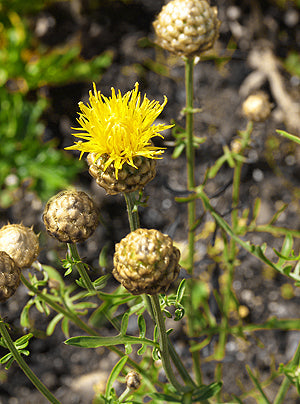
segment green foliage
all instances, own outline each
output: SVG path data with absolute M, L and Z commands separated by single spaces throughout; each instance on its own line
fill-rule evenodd
M 298 52 L 290 52 L 286 58 L 283 62 L 284 66 L 289 73 L 296 76 L 300 77 L 300 56 Z
M 240 314 L 241 305 L 233 287 L 234 273 L 240 263 L 240 251 L 250 253 L 268 269 L 290 279 L 295 287 L 300 286 L 300 255 L 296 248 L 300 230 L 278 226 L 278 222 L 288 207 L 287 203 L 278 208 L 269 220 L 262 223 L 260 216 L 261 199 L 257 197 L 252 206 L 241 209 L 239 202 L 242 166 L 247 163 L 247 152 L 253 145 L 251 139 L 253 127 L 251 123 L 237 135 L 235 147 L 224 145 L 222 155 L 207 168 L 202 185 L 188 185 L 187 198 L 176 198 L 176 202 L 190 205 L 201 201 L 203 212 L 188 223 L 189 235 L 195 235 L 194 239 L 189 237 L 188 254 L 183 250 L 181 264 L 190 270 L 189 278 L 181 281 L 174 292 L 168 294 L 135 296 L 130 294 L 122 286 L 112 289 L 109 273 L 94 280 L 89 279 L 90 267 L 81 260 L 75 246 L 70 247 L 62 264 L 64 275 L 51 266 L 34 263 L 35 273 L 20 277 L 30 296 L 21 314 L 21 326 L 30 329 L 31 333 L 19 339 L 10 348 L 2 327 L 0 344 L 11 351 L 0 360 L 8 368 L 14 359 L 14 348 L 23 355 L 28 355 L 27 344 L 32 335 L 45 337 L 53 334 L 59 324 L 67 340 L 66 345 L 92 349 L 105 347 L 121 357 L 109 375 L 104 394 L 96 394 L 95 403 L 107 404 L 120 403 L 142 403 L 149 399 L 153 404 L 170 403 L 219 403 L 222 399 L 222 369 L 228 338 L 237 338 L 245 342 L 256 336 L 257 331 L 279 330 L 284 331 L 299 329 L 300 320 L 271 317 L 260 323 L 255 323 Z M 13 190 L 28 182 L 41 198 L 47 199 L 59 189 L 68 186 L 82 165 L 62 151 L 57 150 L 55 142 L 43 143 L 42 136 L 44 128 L 40 118 L 47 108 L 47 101 L 39 96 L 37 89 L 42 86 L 60 85 L 80 80 L 98 80 L 101 73 L 111 64 L 112 54 L 105 53 L 88 61 L 81 60 L 79 43 L 51 50 L 38 44 L 29 31 L 27 21 L 19 16 L 21 12 L 34 13 L 53 2 L 37 0 L 23 6 L 22 0 L 4 0 L 0 6 L 0 134 L 1 138 L 0 161 L 0 205 L 7 206 L 11 203 Z M 270 377 L 262 382 L 259 373 L 247 366 L 248 378 L 254 388 L 237 397 L 233 395 L 229 399 L 242 404 L 242 399 L 255 398 L 261 403 L 270 404 L 265 388 L 279 376 L 285 375 L 274 404 L 283 403 L 288 386 L 292 384 L 300 395 L 299 361 L 300 345 L 289 364 L 271 367 Z M 225 167 L 233 172 L 232 195 L 229 218 L 220 213 L 206 189 Z M 182 128 L 173 122 L 174 150 L 172 158 L 178 158 L 186 149 L 199 147 L 206 139 L 190 135 L 188 128 Z M 176 337 L 172 322 L 185 321 L 181 329 L 186 335 L 187 345 L 193 361 L 193 376 L 185 367 L 186 361 L 179 357 L 172 342 Z M 208 240 L 206 253 L 211 263 L 199 275 L 192 272 L 194 261 L 190 266 L 190 256 L 197 237 Z M 214 344 L 214 351 L 207 360 L 216 370 L 213 382 L 207 385 L 202 382 L 199 351 Z M 126 387 L 120 396 L 113 384 L 118 380 L 122 382 L 129 369 L 134 369 L 143 379 L 137 392 Z M 138 209 L 147 206 L 142 191 L 130 196 L 129 222 L 132 228 L 138 227 Z M 265 233 L 280 239 L 269 255 L 271 244 L 251 242 L 251 233 Z M 34 308 L 49 319 L 44 330 L 35 330 L 31 315 Z M 299 74 L 299 56 L 291 53 L 285 62 L 287 70 L 294 74 Z M 100 247 L 99 266 L 109 269 L 108 244 Z M 162 64 L 146 61 L 144 67 L 168 76 L 170 71 Z M 283 136 L 299 145 L 299 138 L 284 131 L 276 131 Z M 182 110 L 189 118 L 199 111 L 189 105 Z M 215 280 L 210 265 L 223 272 Z M 161 381 L 160 373 L 162 366 L 168 379 L 167 383 Z M 71 335 L 71 326 L 76 326 L 81 334 Z M 218 310 L 217 316 L 210 305 L 212 297 Z M 133 352 L 140 356 L 138 363 L 130 358 Z M 108 322 L 113 326 L 114 332 L 108 334 Z M 136 325 L 136 334 L 129 331 L 132 324 Z M 212 220 L 201 227 L 206 216 Z M 219 59 L 220 64 L 227 62 L 228 57 Z M 28 91 L 32 97 L 36 102 L 28 101 Z M 214 280 L 218 285 L 210 290 Z M 216 57 L 207 55 L 203 60 Z M 144 41 L 144 47 L 150 44 Z
M 0 186 L 2 190 L 0 198 L 0 206 L 5 207 L 9 206 L 13 200 L 13 191 L 25 182 L 39 195 L 42 200 L 46 200 L 59 190 L 68 187 L 83 166 L 82 162 L 78 162 L 69 154 L 57 149 L 54 141 L 45 144 L 42 140 L 44 126 L 41 121 L 41 117 L 48 106 L 48 102 L 36 93 L 36 102 L 29 101 L 26 96 L 29 90 L 34 91 L 43 86 L 59 85 L 77 81 L 90 80 L 98 80 L 105 69 L 109 67 L 112 61 L 112 54 L 107 52 L 88 61 L 82 59 L 80 55 L 81 50 L 79 44 L 69 44 L 60 48 L 49 49 L 39 44 L 30 31 L 28 21 L 23 17 L 23 13 L 35 13 L 55 1 L 40 1 L 24 2 L 17 0 L 2 2 L 0 6 L 0 138 L 1 142 L 0 159 Z
M 29 350 L 25 349 L 28 345 L 29 341 L 33 336 L 33 335 L 34 334 L 31 333 L 24 335 L 16 340 L 14 343 L 14 345 L 18 352 L 23 355 L 28 356 L 30 354 Z M 9 369 L 12 364 L 14 360 L 14 355 L 10 352 L 0 358 L 0 364 L 6 364 L 5 369 Z M 1 338 L 0 341 L 0 346 L 1 346 L 8 349 L 9 348 L 5 342 L 3 338 Z
M 43 46 L 35 46 L 35 42 L 25 20 L 20 17 L 16 12 L 9 10 L 7 14 L 0 16 L 0 30 L 3 45 L 0 49 L 0 86 L 4 85 L 8 80 L 15 80 L 15 85 L 23 92 L 35 89 L 44 85 L 54 85 L 65 84 L 69 82 L 89 80 L 98 80 L 105 69 L 109 67 L 112 61 L 112 56 L 111 52 L 107 52 L 88 61 L 80 58 L 80 48 L 79 44 L 73 45 L 69 45 L 59 48 L 49 49 Z
M 20 186 L 25 180 L 29 180 L 30 187 L 44 200 L 46 200 L 60 189 L 68 187 L 71 181 L 78 172 L 82 166 L 82 163 L 74 160 L 71 156 L 64 152 L 55 148 L 55 142 L 44 143 L 42 140 L 42 134 L 44 127 L 40 120 L 41 115 L 47 104 L 46 100 L 38 98 L 36 102 L 28 102 L 21 93 L 8 93 L 4 88 L 0 88 L 0 136 L 1 140 L 0 159 L 0 186 L 2 189 L 0 200 L 0 206 L 9 206 L 13 200 L 13 191 Z M 6 179 L 11 175 L 12 181 Z

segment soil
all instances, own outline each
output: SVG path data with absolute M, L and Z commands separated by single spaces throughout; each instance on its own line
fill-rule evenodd
M 251 65 L 251 57 L 256 52 L 270 51 L 275 59 L 285 58 L 291 50 L 299 51 L 300 36 L 299 23 L 299 11 L 294 2 L 287 2 L 283 9 L 274 1 L 220 1 L 210 2 L 218 6 L 221 29 L 214 53 L 229 58 L 219 65 L 212 57 L 199 63 L 195 69 L 195 107 L 203 110 L 195 116 L 195 135 L 208 137 L 196 153 L 196 183 L 201 184 L 206 168 L 221 156 L 225 145 L 230 146 L 238 131 L 246 128 L 246 121 L 241 112 L 241 104 L 247 94 L 256 89 L 265 89 L 273 104 L 273 111 L 267 123 L 255 124 L 253 136 L 253 147 L 248 156 L 248 163 L 243 170 L 240 210 L 251 207 L 256 196 L 263 199 L 259 221 L 266 224 L 282 203 L 287 203 L 288 207 L 280 219 L 279 225 L 299 229 L 300 153 L 298 148 L 275 135 L 275 129 L 285 129 L 299 134 L 299 116 L 281 105 L 276 86 L 262 65 Z M 115 87 L 124 92 L 132 89 L 137 80 L 140 84 L 140 90 L 147 93 L 148 98 L 162 101 L 165 94 L 168 98 L 168 103 L 159 119 L 165 122 L 175 119 L 178 124 L 185 125 L 181 111 L 185 102 L 183 62 L 153 46 L 154 37 L 152 22 L 164 3 L 160 0 L 102 1 L 78 1 L 55 3 L 32 18 L 32 26 L 39 40 L 50 47 L 59 46 L 79 37 L 82 47 L 82 57 L 88 59 L 107 50 L 113 50 L 113 62 L 96 85 L 104 95 L 110 95 L 110 88 Z M 63 345 L 65 338 L 58 327 L 52 336 L 32 339 L 30 346 L 31 356 L 26 362 L 63 404 L 88 403 L 92 401 L 95 383 L 101 389 L 118 357 L 104 350 L 82 350 Z M 246 341 L 232 338 L 227 342 L 223 373 L 224 389 L 229 403 L 231 394 L 241 395 L 243 386 L 246 390 L 253 387 L 245 368 L 245 364 L 259 371 L 261 380 L 265 380 L 273 368 L 291 359 L 299 341 L 300 329 L 287 331 L 278 330 L 257 332 Z M 298 318 L 300 290 L 291 285 L 292 293 L 289 299 L 284 298 L 281 292 L 289 280 L 267 269 L 255 258 L 241 250 L 233 286 L 240 301 L 247 309 L 247 320 L 258 324 L 272 316 L 279 318 Z M 158 175 L 145 189 L 149 206 L 141 209 L 141 226 L 149 228 L 156 228 L 173 237 L 182 246 L 186 238 L 186 219 L 185 206 L 175 202 L 174 197 L 187 190 L 184 172 L 185 158 L 182 156 L 175 160 L 171 158 L 173 137 L 169 131 L 164 137 L 170 146 L 163 159 L 158 161 Z M 89 240 L 79 246 L 80 254 L 87 258 L 87 262 L 97 268 L 99 251 L 109 240 L 108 247 L 112 253 L 114 244 L 129 232 L 126 210 L 123 199 L 118 196 L 107 196 L 93 181 L 86 170 L 78 177 L 75 185 L 92 195 L 99 206 L 105 226 L 100 226 Z M 92 83 L 71 83 L 63 86 L 46 88 L 51 105 L 43 118 L 46 125 L 44 140 L 57 138 L 60 148 L 73 144 L 70 127 L 75 125 L 79 100 L 86 101 Z M 41 218 L 44 203 L 27 189 L 10 209 L 1 211 L 1 224 L 22 222 L 40 232 L 41 245 L 40 262 L 58 267 L 57 257 L 64 258 L 66 249 L 46 235 Z M 44 403 L 45 399 L 38 393 L 17 366 L 13 365 L 8 371 L 0 370 L 0 403 L 7 404 Z M 225 188 L 213 201 L 215 208 L 229 221 L 232 173 L 230 167 L 225 167 L 207 187 L 208 194 L 212 195 Z M 222 270 L 215 265 L 206 251 L 214 236 L 211 232 L 206 239 L 200 239 L 197 244 L 196 278 L 210 273 L 210 289 L 218 288 Z M 21 285 L 14 298 L 1 305 L 0 312 L 11 325 L 14 339 L 24 334 L 19 322 L 20 310 L 28 299 L 27 291 Z M 300 79 L 279 67 L 276 71 L 282 83 L 285 99 L 300 102 Z M 209 383 L 214 380 L 215 363 L 207 360 L 216 345 L 214 341 L 201 351 L 204 382 Z M 189 357 L 183 323 L 171 324 L 175 329 L 174 344 L 183 358 Z M 255 244 L 267 243 L 272 248 L 280 249 L 282 239 L 262 233 L 250 236 Z M 48 320 L 40 313 L 34 312 L 34 327 L 45 331 Z M 265 389 L 271 403 L 279 386 L 278 382 Z M 300 403 L 295 390 L 291 391 L 286 403 Z M 211 307 L 218 320 L 218 309 L 212 297 Z M 211 218 L 205 214 L 199 233 Z M 234 41 L 237 50 L 231 51 L 229 45 Z M 44 30 L 36 29 L 42 22 L 46 24 Z M 255 399 L 244 399 L 244 403 L 255 403 Z M 199 203 L 197 215 L 204 213 Z M 279 147 L 271 148 L 275 138 Z M 71 334 L 77 335 L 79 330 L 71 329 Z M 295 252 L 299 251 L 299 242 L 295 247 Z

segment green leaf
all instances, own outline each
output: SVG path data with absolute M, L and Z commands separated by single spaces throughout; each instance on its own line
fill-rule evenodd
M 244 403 L 238 398 L 240 397 L 237 397 L 237 396 L 233 394 L 233 396 L 237 403 L 242 404 Z
M 59 313 L 51 320 L 47 327 L 46 331 L 46 335 L 48 336 L 52 335 L 55 329 L 57 324 L 64 318 L 64 315 L 60 313 Z
M 46 265 L 43 264 L 42 267 L 44 271 L 48 274 L 49 278 L 57 281 L 62 286 L 64 286 L 64 282 L 63 279 L 59 273 L 56 269 L 50 266 Z
M 101 346 L 111 346 L 120 344 L 124 344 L 124 345 L 128 343 L 133 344 L 145 344 L 157 347 L 159 346 L 158 343 L 154 342 L 151 340 L 144 338 L 120 335 L 112 337 L 105 337 L 83 336 L 73 337 L 63 342 L 67 345 L 77 346 L 87 348 L 97 348 Z
M 69 322 L 68 318 L 65 317 L 62 321 L 61 326 L 61 328 L 63 332 L 66 337 L 69 337 Z
M 175 147 L 172 154 L 172 158 L 175 159 L 179 158 L 180 154 L 181 155 L 185 148 L 185 144 L 186 143 L 182 142 L 175 146 Z
M 109 242 L 108 244 L 107 242 L 101 250 L 99 256 L 99 264 L 100 268 L 107 268 L 108 266 L 108 254 Z
M 144 318 L 143 315 L 139 315 L 138 318 L 138 323 L 139 333 L 140 337 L 144 338 L 146 334 L 146 323 Z
M 271 225 L 275 223 L 279 217 L 284 211 L 288 206 L 288 204 L 283 204 L 281 208 L 277 211 L 269 222 L 268 224 Z
M 125 344 L 125 353 L 126 355 L 130 355 L 132 353 L 133 349 L 131 344 Z
M 111 274 L 107 274 L 107 275 L 102 276 L 95 280 L 93 283 L 96 290 L 100 290 L 104 288 L 106 286 L 107 282 L 111 277 Z
M 176 303 L 181 303 L 182 299 L 183 298 L 186 286 L 186 281 L 184 278 L 180 283 L 177 290 L 176 299 Z
M 173 403 L 181 403 L 182 401 L 182 397 L 180 396 L 174 397 L 166 394 L 160 393 L 153 393 L 149 394 L 149 396 L 154 399 L 158 400 L 158 402 L 164 402 L 162 401 Z
M 120 333 L 123 336 L 125 336 L 127 331 L 128 323 L 129 319 L 129 315 L 126 311 L 123 316 L 122 319 Z
M 30 328 L 31 324 L 31 323 L 29 315 L 29 311 L 32 306 L 34 303 L 31 299 L 25 306 L 22 311 L 20 317 L 20 323 L 22 327 L 26 328 Z
M 271 403 L 268 399 L 263 391 L 263 390 L 259 382 L 252 372 L 249 366 L 247 365 L 246 364 L 246 368 L 249 375 L 253 383 L 256 387 L 260 393 L 261 395 L 262 401 L 263 399 L 262 403 L 267 404 L 271 404 Z
M 0 358 L 0 363 L 3 364 L 7 363 L 12 357 L 12 355 L 9 351 L 9 353 Z
M 208 178 L 210 178 L 210 179 L 214 178 L 222 166 L 227 160 L 227 156 L 226 155 L 222 155 L 215 163 L 212 167 L 209 168 Z
M 222 386 L 222 382 L 214 382 L 207 386 L 202 386 L 195 391 L 193 391 L 193 400 L 197 400 L 200 401 L 209 399 L 211 397 L 215 396 L 220 390 Z
M 289 133 L 285 131 L 281 130 L 276 130 L 277 133 L 299 144 L 300 144 L 300 137 Z
M 22 349 L 26 347 L 28 345 L 29 341 L 33 336 L 32 332 L 21 337 L 15 341 L 15 344 L 18 349 Z
M 123 356 L 114 367 L 112 370 L 112 371 L 107 382 L 105 394 L 105 398 L 108 399 L 111 393 L 112 388 L 115 381 L 124 367 L 127 361 L 128 357 L 127 356 Z

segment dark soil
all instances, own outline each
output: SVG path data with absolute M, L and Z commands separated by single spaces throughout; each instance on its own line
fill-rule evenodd
M 184 80 L 184 67 L 181 62 L 142 40 L 146 38 L 153 42 L 152 22 L 164 3 L 160 0 L 128 1 L 90 1 L 56 3 L 32 19 L 32 28 L 36 28 L 41 19 L 54 21 L 38 39 L 50 46 L 62 45 L 77 36 L 82 43 L 82 57 L 88 59 L 110 48 L 114 55 L 113 63 L 97 84 L 102 93 L 110 96 L 110 88 L 115 87 L 124 92 L 132 89 L 137 80 L 140 84 L 140 90 L 151 99 L 163 100 L 163 95 L 167 95 L 168 103 L 160 119 L 167 123 L 173 118 L 180 124 L 185 125 L 181 110 L 185 103 Z M 287 2 L 283 10 L 273 1 L 221 1 L 211 2 L 217 5 L 222 26 L 215 52 L 219 55 L 233 55 L 228 61 L 218 66 L 213 59 L 198 64 L 195 69 L 195 107 L 202 107 L 202 113 L 195 115 L 195 135 L 208 137 L 196 154 L 196 181 L 199 185 L 203 180 L 205 169 L 221 155 L 224 144 L 229 146 L 237 131 L 246 128 L 246 122 L 241 113 L 241 87 L 245 92 L 245 81 L 252 71 L 247 58 L 255 47 L 270 46 L 276 57 L 283 58 L 300 43 L 299 12 L 294 2 Z M 298 229 L 300 225 L 299 212 L 300 158 L 299 149 L 280 138 L 279 149 L 270 149 L 270 142 L 275 136 L 275 129 L 292 129 L 284 125 L 284 115 L 278 113 L 278 104 L 269 81 L 265 81 L 261 86 L 269 95 L 275 107 L 268 123 L 255 125 L 253 148 L 249 154 L 249 162 L 243 172 L 240 210 L 251 207 L 256 196 L 262 198 L 261 223 L 266 223 L 277 210 L 281 201 L 289 205 L 279 225 Z M 58 328 L 52 336 L 33 339 L 30 344 L 31 353 L 28 364 L 63 404 L 90 403 L 94 394 L 93 385 L 103 386 L 117 358 L 104 350 L 82 350 L 63 345 L 65 338 Z M 299 342 L 300 330 L 286 331 L 258 331 L 246 341 L 231 338 L 226 346 L 227 352 L 224 361 L 224 391 L 229 395 L 242 393 L 236 379 L 248 390 L 253 387 L 245 368 L 245 364 L 259 371 L 261 380 L 265 380 L 273 367 L 290 360 Z M 260 323 L 272 316 L 279 318 L 298 318 L 300 291 L 294 287 L 291 299 L 283 299 L 281 289 L 289 280 L 268 270 L 255 258 L 241 251 L 239 257 L 241 263 L 234 280 L 235 291 L 242 304 L 248 308 L 248 321 Z M 172 146 L 158 163 L 158 175 L 146 188 L 145 193 L 149 196 L 147 208 L 141 209 L 141 226 L 149 228 L 156 228 L 171 235 L 180 244 L 186 239 L 186 206 L 174 202 L 175 190 L 183 191 L 187 188 L 184 172 L 185 158 L 171 159 Z M 129 232 L 126 210 L 123 199 L 118 196 L 108 196 L 93 182 L 87 171 L 77 178 L 76 186 L 92 195 L 99 206 L 106 226 L 100 226 L 88 242 L 80 245 L 80 251 L 90 264 L 97 267 L 99 250 L 108 242 L 111 253 L 115 243 Z M 45 139 L 58 138 L 60 148 L 73 144 L 70 127 L 75 125 L 79 99 L 85 101 L 92 83 L 78 83 L 47 89 L 51 106 L 44 117 L 46 125 Z M 36 195 L 26 191 L 21 199 L 10 208 L 1 212 L 1 224 L 22 222 L 40 232 L 41 245 L 40 262 L 58 266 L 57 257 L 64 258 L 66 249 L 46 235 L 41 218 L 43 206 Z M 8 372 L 0 371 L 0 402 L 6 404 L 45 403 L 44 399 L 33 387 L 17 366 L 13 365 Z M 229 220 L 231 190 L 232 170 L 225 167 L 206 189 L 210 196 L 227 184 L 227 188 L 217 197 L 213 199 L 215 208 Z M 11 325 L 14 339 L 23 334 L 19 321 L 20 310 L 29 298 L 25 288 L 20 286 L 15 298 L 0 306 L 1 313 Z M 196 277 L 210 273 L 211 287 L 217 287 L 222 270 L 215 266 L 206 251 L 213 234 L 197 243 Z M 214 343 L 202 350 L 204 383 L 214 381 L 215 362 L 204 361 L 214 349 Z M 300 79 L 281 70 L 285 90 L 299 102 Z M 176 330 L 174 343 L 183 358 L 189 357 L 184 330 L 173 324 Z M 252 236 L 254 244 L 269 243 L 270 247 L 280 249 L 282 240 L 263 233 Z M 34 328 L 45 330 L 48 319 L 35 311 Z M 272 403 L 279 386 L 274 384 L 265 390 Z M 300 402 L 294 390 L 287 399 L 287 404 Z M 163 64 L 165 75 L 157 74 L 154 62 Z M 230 40 L 234 40 L 238 49 L 233 53 L 227 49 Z M 218 310 L 212 298 L 211 303 L 218 319 Z M 166 140 L 172 143 L 171 133 L 166 133 Z M 204 219 L 204 223 L 211 220 L 208 214 Z M 256 337 L 263 343 L 263 348 L 258 343 Z M 250 398 L 244 403 L 255 403 Z M 203 210 L 199 203 L 199 216 Z M 79 334 L 74 328 L 73 335 Z M 299 243 L 294 250 L 299 251 Z

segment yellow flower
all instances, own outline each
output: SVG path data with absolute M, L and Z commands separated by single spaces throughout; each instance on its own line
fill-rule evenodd
M 141 101 L 141 96 L 138 90 L 138 83 L 135 84 L 135 88 L 122 96 L 120 89 L 116 95 L 114 88 L 112 88 L 112 94 L 110 98 L 106 97 L 98 91 L 94 82 L 92 91 L 89 92 L 89 105 L 84 105 L 82 101 L 78 104 L 81 111 L 77 120 L 81 127 L 72 129 L 82 131 L 72 135 L 87 142 L 79 141 L 73 145 L 65 148 L 69 150 L 77 150 L 81 151 L 80 160 L 84 152 L 91 153 L 95 153 L 95 159 L 107 154 L 108 158 L 104 167 L 104 172 L 112 162 L 115 168 L 116 178 L 118 178 L 118 170 L 126 163 L 136 168 L 133 161 L 134 156 L 142 156 L 153 159 L 158 158 L 164 151 L 158 147 L 154 147 L 151 140 L 154 136 L 164 137 L 159 132 L 174 126 L 165 124 L 152 125 L 155 120 L 162 111 L 167 102 L 167 98 L 164 96 L 164 101 L 161 105 L 158 101 L 151 101 L 145 96 Z

